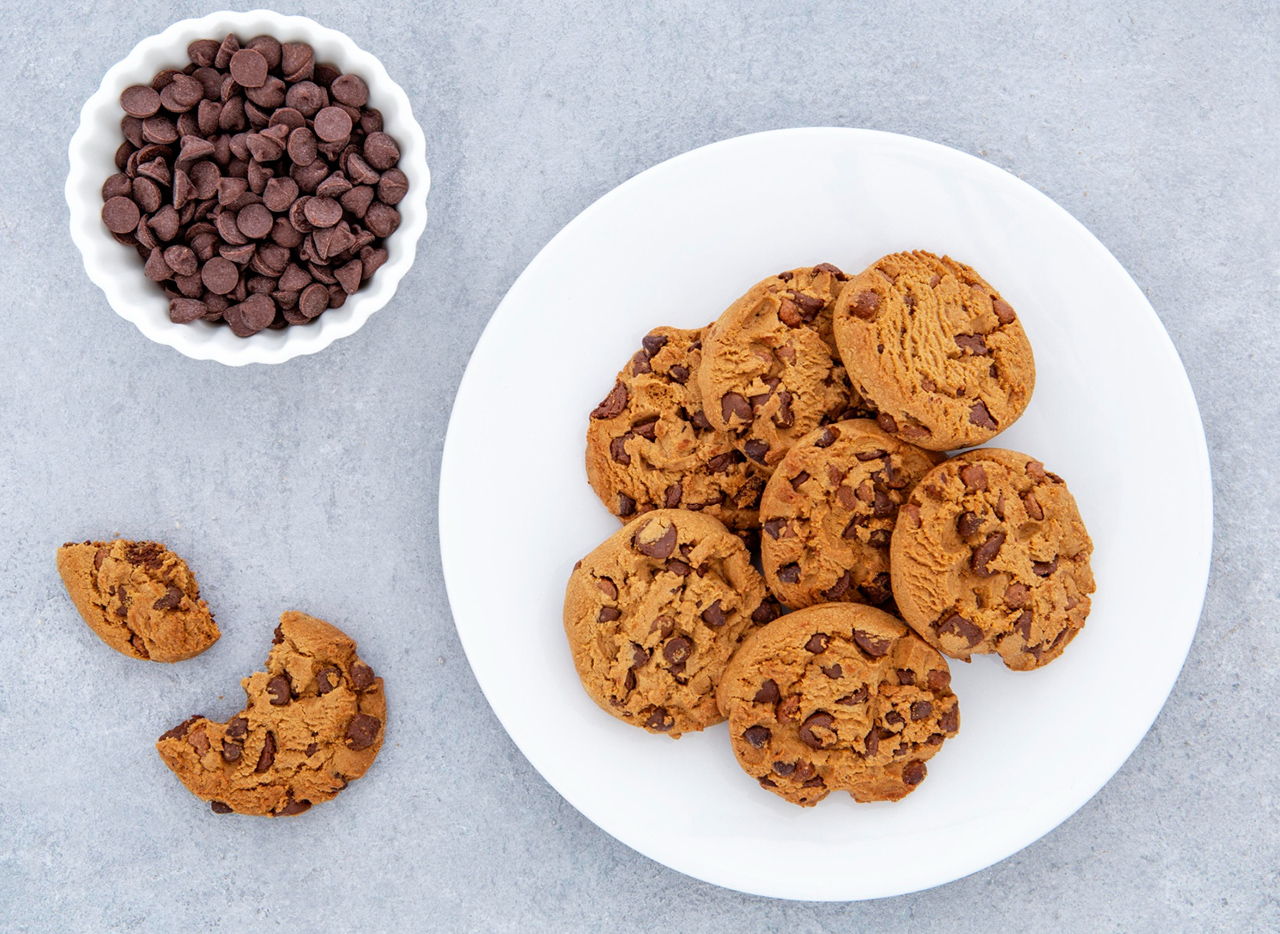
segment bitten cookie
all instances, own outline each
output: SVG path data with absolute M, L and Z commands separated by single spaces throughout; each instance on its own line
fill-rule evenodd
M 749 635 L 726 670 L 717 694 L 721 711 L 728 717 L 731 744 L 741 767 L 765 788 L 795 804 L 811 807 L 834 790 L 846 790 L 858 801 L 897 801 L 914 790 L 927 775 L 926 763 L 959 728 L 959 704 L 950 689 L 950 673 L 946 660 L 896 619 L 873 607 L 851 604 L 823 604 L 791 613 Z
M 827 601 L 884 604 L 890 598 L 889 547 L 897 513 L 916 482 L 941 460 L 942 456 L 916 447 L 880 430 L 872 420 L 857 418 L 817 429 L 794 444 L 768 482 L 760 507 L 762 564 L 768 588 L 785 605 L 795 609 Z
M 143 660 L 174 662 L 190 658 L 208 649 L 221 635 L 205 602 L 199 598 L 199 588 L 186 562 L 159 542 L 116 540 L 110 542 L 92 541 L 65 544 L 56 552 L 57 569 L 77 610 L 93 631 L 108 645 L 123 654 Z
M 690 331 L 660 326 L 643 339 L 641 348 L 621 371 L 612 390 L 591 414 L 587 435 L 586 466 L 590 484 L 609 510 L 623 520 L 657 508 L 681 508 L 703 512 L 738 530 L 758 527 L 757 505 L 766 477 L 760 468 L 748 462 L 727 433 L 714 429 L 704 413 L 697 377 L 702 357 L 703 328 Z
M 917 251 L 884 256 L 846 284 L 835 305 L 833 327 L 838 351 L 857 389 L 878 408 L 880 428 L 930 450 L 947 450 L 981 444 L 1010 426 L 1020 416 L 1031 398 L 1036 375 L 1031 347 L 1013 308 L 973 269 L 951 259 Z
M 224 724 L 196 715 L 165 733 L 155 745 L 161 758 L 191 792 L 210 802 L 213 812 L 268 816 L 294 815 L 335 796 L 351 781 L 363 776 L 378 754 L 384 735 L 386 713 L 383 683 L 356 654 L 356 643 L 334 626 L 298 611 L 283 613 L 264 672 L 257 672 L 241 681 L 247 697 L 247 707 Z
M 847 277 L 835 265 L 825 264 L 784 272 L 759 282 L 724 312 L 707 330 L 698 378 L 708 420 L 716 429 L 729 432 L 748 459 L 772 472 L 794 442 L 823 423 L 869 414 L 860 395 L 852 388 L 836 350 L 832 334 L 832 308 Z
M 1008 450 L 982 449 L 963 454 L 938 466 L 918 483 L 900 513 L 891 544 L 892 584 L 899 611 L 912 628 L 946 655 L 967 661 L 973 653 L 998 653 L 1011 670 L 1035 669 L 1057 658 L 1086 621 L 1095 585 L 1090 565 L 1092 543 L 1065 482 L 1032 457 Z
M 715 703 L 714 691 L 730 657 L 748 628 L 775 618 L 781 610 L 771 601 L 765 602 L 765 586 L 741 540 L 716 519 L 685 510 L 656 510 L 632 521 L 579 562 L 570 576 L 565 595 L 564 625 L 577 671 L 586 691 L 602 709 L 627 723 L 676 737 L 722 720 Z

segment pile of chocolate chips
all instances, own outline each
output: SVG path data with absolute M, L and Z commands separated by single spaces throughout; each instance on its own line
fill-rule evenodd
M 145 262 L 145 274 L 168 293 L 173 322 L 225 321 L 237 336 L 308 322 L 328 309 L 341 306 L 388 258 L 382 242 L 400 225 L 396 206 L 408 191 L 408 179 L 398 167 L 400 148 L 382 129 L 381 113 L 368 107 L 368 87 L 361 78 L 315 62 L 311 46 L 260 36 L 243 45 L 231 34 L 223 40 L 197 40 L 187 48 L 191 64 L 183 70 L 164 69 L 147 85 L 130 86 L 122 94 L 124 142 L 116 153 L 118 172 L 103 184 L 103 222 L 119 242 L 134 246 Z

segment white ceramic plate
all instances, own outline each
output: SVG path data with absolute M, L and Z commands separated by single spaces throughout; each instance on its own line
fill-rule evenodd
M 442 462 L 440 524 L 443 565 L 456 625 L 477 679 L 500 720 L 535 768 L 585 816 L 631 847 L 683 873 L 744 892 L 798 899 L 844 900 L 888 896 L 935 886 L 984 868 L 1033 842 L 1076 811 L 1115 773 L 1147 732 L 1176 679 L 1196 629 L 1210 562 L 1212 507 L 1207 451 L 1195 400 L 1173 345 L 1139 288 L 1101 244 L 1064 210 L 1018 179 L 974 157 L 918 139 L 851 129 L 799 129 L 747 136 L 698 149 L 648 170 L 600 199 L 554 237 L 514 284 L 479 341 L 457 395 Z M 860 805 L 839 791 L 811 810 L 794 807 L 762 789 L 736 766 L 723 725 L 673 741 L 624 724 L 597 709 L 578 683 L 561 624 L 564 586 L 574 563 L 618 527 L 587 484 L 583 462 L 586 420 L 649 328 L 705 325 L 751 284 L 775 271 L 826 261 L 856 272 L 884 253 L 914 248 L 949 254 L 976 267 L 1017 308 L 1035 351 L 1038 375 L 1034 398 L 1022 419 L 994 443 L 1034 454 L 1068 481 L 1095 543 L 1096 596 L 1087 626 L 1062 658 L 1037 673 L 1013 673 L 991 656 L 952 666 L 963 728 L 930 762 L 928 779 L 902 803 Z
M 99 88 L 82 107 L 81 122 L 69 145 L 69 172 L 65 187 L 72 237 L 81 253 L 87 274 L 104 292 L 112 308 L 151 339 L 196 359 L 210 359 L 236 366 L 251 363 L 279 363 L 324 349 L 336 339 L 350 335 L 390 301 L 414 260 L 417 243 L 425 227 L 430 174 L 425 157 L 425 139 L 405 92 L 391 79 L 381 62 L 340 32 L 322 26 L 308 18 L 257 10 L 242 13 L 226 11 L 181 21 L 139 43 L 126 58 L 108 70 Z M 369 87 L 369 105 L 382 111 L 385 131 L 396 140 L 402 153 L 399 167 L 410 181 L 409 192 L 397 206 L 402 218 L 399 227 L 384 243 L 389 259 L 341 308 L 329 310 L 312 322 L 238 338 L 226 326 L 202 321 L 176 325 L 168 317 L 168 297 L 143 275 L 143 263 L 134 249 L 115 242 L 101 220 L 103 182 L 117 171 L 113 157 L 122 140 L 120 93 L 132 84 L 148 84 L 160 69 L 189 65 L 186 47 L 196 39 L 221 37 L 235 32 L 244 42 L 258 35 L 271 35 L 283 42 L 307 42 L 314 48 L 316 61 L 362 77 Z

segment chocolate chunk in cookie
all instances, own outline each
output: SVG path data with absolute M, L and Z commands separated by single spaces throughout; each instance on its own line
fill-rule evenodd
M 75 606 L 91 629 L 110 647 L 134 658 L 171 663 L 198 655 L 218 640 L 220 633 L 186 562 L 159 542 L 118 540 L 68 543 L 57 550 L 57 568 Z
M 1026 408 L 1035 384 L 1035 365 L 1030 345 L 1012 306 L 971 268 L 949 258 L 917 251 L 884 256 L 844 285 L 834 310 L 833 332 L 842 359 L 855 386 L 878 408 L 881 428 L 923 448 L 942 451 L 983 443 L 1010 426 Z
M 899 621 L 881 610 L 858 604 L 823 604 L 794 612 L 748 635 L 728 666 L 717 693 L 719 707 L 729 721 L 730 742 L 742 768 L 768 790 L 797 805 L 812 806 L 835 790 L 847 790 L 858 802 L 897 800 L 912 792 L 926 776 L 926 763 L 959 728 L 958 702 L 950 689 L 950 673 L 946 660 Z
M 707 418 L 716 429 L 729 432 L 746 458 L 771 473 L 794 442 L 823 423 L 874 413 L 852 387 L 837 353 L 832 334 L 832 309 L 847 277 L 831 264 L 793 270 L 761 281 L 728 308 L 707 331 L 699 380 Z
M 924 638 L 948 656 L 968 661 L 972 654 L 998 653 L 1010 669 L 1035 669 L 1057 658 L 1085 623 L 1095 586 L 1090 564 L 1092 544 L 1074 500 L 1061 478 L 1045 470 L 1042 463 L 1021 453 L 999 449 L 981 449 L 963 454 L 938 466 L 917 483 L 894 530 L 891 551 L 893 593 L 904 619 Z
M 884 604 L 890 599 L 889 546 L 898 511 L 917 481 L 941 460 L 941 455 L 921 449 L 879 429 L 871 419 L 854 419 L 820 427 L 794 444 L 770 479 L 760 504 L 762 567 L 770 590 L 784 604 L 794 609 L 828 601 Z
M 384 736 L 386 713 L 383 683 L 357 655 L 355 642 L 331 624 L 293 610 L 283 614 L 264 670 L 241 681 L 247 697 L 247 707 L 223 724 L 195 715 L 167 732 L 156 743 L 160 757 L 190 791 L 210 803 L 214 812 L 269 816 L 295 815 L 337 795 L 349 782 L 363 776 L 377 755 Z
M 577 670 L 586 692 L 602 709 L 625 722 L 674 737 L 701 729 L 721 720 L 713 695 L 724 668 L 746 631 L 773 616 L 777 608 L 764 601 L 765 586 L 740 539 L 715 518 L 682 510 L 656 510 L 635 519 L 585 557 L 570 575 L 564 603 L 564 625 Z
M 766 477 L 762 469 L 745 458 L 728 434 L 713 428 L 705 413 L 697 377 L 702 357 L 704 329 L 684 330 L 660 326 L 644 338 L 641 347 L 622 369 L 604 401 L 591 413 L 587 435 L 586 466 L 590 484 L 610 511 L 624 521 L 654 509 L 679 508 L 705 512 L 735 529 L 751 529 L 758 524 L 757 506 Z

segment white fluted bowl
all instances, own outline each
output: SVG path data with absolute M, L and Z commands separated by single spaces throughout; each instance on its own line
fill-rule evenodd
M 175 23 L 161 33 L 141 41 L 126 58 L 108 70 L 100 86 L 82 108 L 80 124 L 69 145 L 70 168 L 65 187 L 72 238 L 81 253 L 87 274 L 104 292 L 112 308 L 152 340 L 172 347 L 187 356 L 237 366 L 252 363 L 280 363 L 301 355 L 314 353 L 359 329 L 372 314 L 387 305 L 413 262 L 418 241 L 426 225 L 430 175 L 425 156 L 425 139 L 404 90 L 391 79 L 381 62 L 340 32 L 322 26 L 308 18 L 257 10 L 243 13 L 224 11 Z M 399 167 L 409 179 L 409 192 L 397 206 L 402 219 L 398 228 L 384 243 L 389 259 L 340 308 L 330 309 L 309 324 L 262 331 L 247 338 L 237 338 L 227 326 L 201 321 L 178 325 L 169 320 L 167 295 L 143 274 L 143 262 L 133 248 L 116 242 L 101 220 L 101 186 L 116 170 L 114 155 L 122 141 L 120 93 L 133 84 L 147 84 L 165 67 L 183 68 L 188 64 L 187 45 L 197 39 L 220 39 L 232 32 L 245 41 L 259 35 L 270 35 L 283 42 L 309 42 L 317 61 L 360 76 L 369 87 L 369 107 L 381 110 L 385 131 L 397 141 L 401 152 Z

